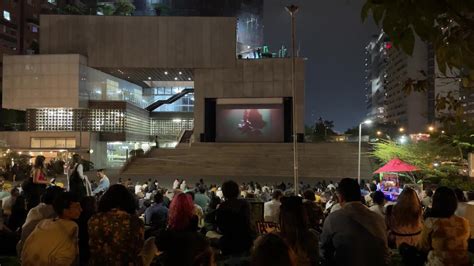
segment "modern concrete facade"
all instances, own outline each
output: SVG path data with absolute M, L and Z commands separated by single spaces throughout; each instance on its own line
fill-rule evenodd
M 45 153 L 60 150 L 80 153 L 94 161 L 97 167 L 106 167 L 115 161 L 115 154 L 120 152 L 122 161 L 127 158 L 130 149 L 148 149 L 155 140 L 154 121 L 167 119 L 172 123 L 180 123 L 192 116 L 192 124 L 183 125 L 183 130 L 192 125 L 194 129 L 192 140 L 206 145 L 216 139 L 202 137 L 209 134 L 209 107 L 204 104 L 209 100 L 233 100 L 254 105 L 270 101 L 291 102 L 292 93 L 291 80 L 291 59 L 238 60 L 236 53 L 236 19 L 231 17 L 123 17 L 46 15 L 41 17 L 40 55 L 28 56 L 5 56 L 3 100 L 8 108 L 27 111 L 28 132 L 3 132 L 0 136 L 17 151 Z M 150 91 L 169 91 L 180 97 L 183 88 L 193 89 L 195 93 L 188 97 L 193 106 L 185 115 L 155 112 L 146 109 L 158 99 Z M 296 68 L 296 122 L 301 135 L 304 131 L 304 61 L 298 58 Z M 291 129 L 291 114 L 285 111 L 286 131 Z M 37 144 L 37 136 L 45 139 Z
M 381 122 L 394 124 L 405 129 L 407 133 L 413 133 L 426 132 L 429 123 L 428 118 L 428 96 L 427 92 L 417 92 L 405 93 L 404 88 L 406 83 L 409 79 L 418 80 L 426 78 L 422 73 L 428 73 L 428 49 L 427 45 L 417 38 L 415 44 L 413 55 L 410 56 L 392 46 L 391 41 L 382 31 L 366 48 L 367 56 L 366 64 L 367 68 L 367 82 L 366 93 L 368 118 Z

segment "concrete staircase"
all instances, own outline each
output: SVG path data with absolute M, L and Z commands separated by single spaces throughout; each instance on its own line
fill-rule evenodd
M 129 164 L 127 168 L 122 172 L 121 176 L 146 177 L 213 177 L 217 176 L 224 177 L 293 177 L 293 156 L 291 143 L 238 144 L 228 143 L 193 143 L 190 148 L 172 149 L 154 149 L 148 153 L 146 158 L 138 158 Z M 299 153 L 299 176 L 309 178 L 330 178 L 357 177 L 357 160 L 358 148 L 356 143 L 300 143 L 298 147 Z M 373 168 L 367 154 L 368 146 L 364 146 L 361 167 L 362 177 L 366 178 L 370 177 Z

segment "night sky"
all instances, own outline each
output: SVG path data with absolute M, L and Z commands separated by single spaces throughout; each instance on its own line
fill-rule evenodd
M 296 20 L 297 46 L 300 45 L 300 55 L 309 59 L 306 63 L 306 81 L 305 118 L 306 124 L 310 124 L 321 116 L 327 120 L 334 120 L 336 130 L 343 131 L 350 127 L 357 125 L 365 117 L 364 88 L 364 65 L 365 53 L 364 49 L 373 34 L 377 33 L 377 29 L 373 22 L 369 21 L 362 23 L 360 17 L 361 6 L 365 0 L 265 0 L 264 17 L 264 25 L 265 43 L 270 45 L 270 51 L 277 51 L 282 44 L 291 47 L 290 17 L 283 7 L 293 3 L 300 7 Z

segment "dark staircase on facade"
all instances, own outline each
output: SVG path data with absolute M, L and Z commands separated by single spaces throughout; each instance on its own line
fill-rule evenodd
M 180 92 L 171 96 L 171 97 L 165 100 L 159 100 L 151 104 L 147 107 L 146 108 L 147 111 L 151 112 L 163 105 L 166 104 L 170 104 L 178 100 L 187 94 L 195 92 L 193 88 L 185 88 Z

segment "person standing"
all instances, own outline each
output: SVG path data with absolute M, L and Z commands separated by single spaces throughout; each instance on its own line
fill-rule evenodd
M 93 195 L 101 194 L 105 192 L 109 187 L 110 186 L 110 182 L 109 178 L 105 175 L 104 169 L 101 169 L 97 170 L 97 176 L 99 179 L 99 183 L 97 187 L 92 192 Z
M 83 172 L 83 166 L 81 156 L 78 154 L 73 154 L 72 159 L 69 172 L 70 172 L 68 177 L 69 189 L 70 192 L 77 195 L 79 199 L 90 195 L 87 188 L 88 184 L 86 177 Z M 90 184 L 89 187 L 90 189 Z
M 36 206 L 40 203 L 40 197 L 45 191 L 47 184 L 48 184 L 45 165 L 44 166 L 45 157 L 41 155 L 36 157 L 33 169 L 32 168 L 31 178 L 28 185 L 24 188 L 27 205 L 27 211 Z

